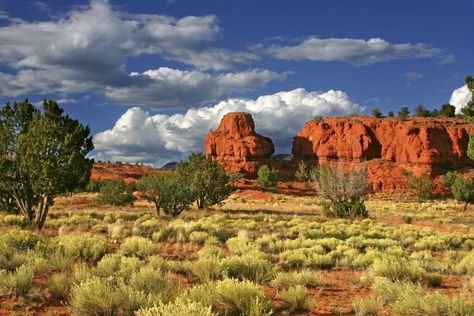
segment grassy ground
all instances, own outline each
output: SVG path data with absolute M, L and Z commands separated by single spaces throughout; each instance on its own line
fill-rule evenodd
M 94 194 L 81 194 L 58 199 L 42 233 L 29 230 L 20 216 L 0 214 L 0 315 L 132 315 L 139 309 L 138 315 L 372 315 L 474 315 L 474 206 L 462 213 L 457 202 L 443 200 L 420 203 L 404 195 L 372 196 L 367 202 L 370 218 L 363 221 L 327 220 L 323 217 L 316 197 L 294 194 L 292 188 L 281 189 L 273 193 L 246 188 L 233 194 L 224 205 L 202 212 L 192 209 L 177 219 L 155 216 L 152 206 L 141 200 L 132 207 L 119 208 L 99 205 Z

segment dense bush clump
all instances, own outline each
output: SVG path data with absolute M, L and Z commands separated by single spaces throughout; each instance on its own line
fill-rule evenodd
M 278 177 L 278 172 L 274 168 L 270 168 L 268 165 L 264 165 L 259 168 L 259 169 L 257 173 L 257 182 L 259 186 L 263 189 L 272 188 L 276 186 L 277 185 Z
M 105 204 L 109 204 L 117 206 L 122 206 L 132 204 L 134 200 L 133 194 L 133 190 L 132 186 L 128 185 L 120 180 L 110 180 L 106 181 L 101 185 L 99 193 L 99 199 L 101 203 Z

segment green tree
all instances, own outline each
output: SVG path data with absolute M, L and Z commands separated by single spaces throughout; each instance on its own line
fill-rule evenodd
M 389 111 L 388 113 L 388 117 L 394 117 L 394 112 L 393 111 Z
M 451 188 L 455 181 L 459 176 L 457 172 L 455 171 L 449 171 L 441 177 L 442 184 L 444 189 L 450 191 L 451 191 Z
M 299 164 L 297 169 L 295 173 L 295 177 L 298 181 L 305 182 L 309 181 L 311 178 L 311 167 L 303 161 L 302 160 Z
M 441 105 L 441 107 L 439 113 L 441 116 L 448 117 L 455 117 L 455 110 L 456 110 L 455 106 L 448 103 Z
M 373 109 L 372 109 L 371 113 L 373 117 L 377 118 L 381 118 L 382 117 L 382 113 L 379 108 L 375 108 Z
M 259 168 L 259 169 L 257 173 L 257 183 L 260 187 L 264 189 L 276 187 L 278 180 L 278 173 L 276 169 L 272 168 L 270 169 L 269 165 L 264 165 Z
M 181 161 L 176 168 L 176 172 L 181 178 L 187 182 L 194 195 L 195 200 L 199 209 L 204 209 L 222 203 L 230 194 L 235 189 L 231 184 L 232 180 L 231 176 L 226 173 L 223 166 L 212 160 L 212 158 L 201 153 L 196 154 L 191 154 L 186 161 Z
M 144 198 L 155 205 L 157 214 L 159 217 L 161 209 L 166 214 L 175 217 L 181 214 L 185 210 L 189 209 L 195 198 L 194 193 L 180 175 L 175 172 L 172 173 L 156 174 L 149 175 L 142 178 L 137 182 L 137 188 Z
M 414 110 L 415 116 L 420 117 L 429 117 L 430 115 L 430 111 L 426 109 L 423 105 L 417 105 Z
M 464 202 L 463 211 L 467 209 L 468 204 L 474 202 L 474 177 L 470 177 L 466 179 L 461 176 L 457 176 L 452 185 L 451 191 L 455 199 L 460 202 Z
M 313 171 L 311 177 L 318 195 L 327 200 L 323 204 L 323 210 L 326 216 L 331 217 L 352 219 L 368 217 L 368 213 L 362 198 L 367 192 L 367 173 L 365 168 L 355 169 L 346 171 L 343 165 L 337 165 L 332 167 L 326 166 L 321 166 Z
M 402 173 L 406 176 L 408 181 L 407 188 L 415 191 L 420 201 L 432 199 L 432 193 L 435 188 L 433 181 L 429 175 L 425 173 L 419 176 L 415 176 L 412 172 L 405 170 Z
M 407 119 L 409 115 L 410 112 L 409 111 L 408 107 L 404 106 L 405 107 L 402 107 L 398 113 L 398 115 L 399 119 L 403 121 Z
M 121 180 L 108 180 L 104 181 L 100 187 L 99 194 L 99 201 L 104 204 L 109 204 L 117 206 L 122 206 L 132 204 L 134 200 L 133 191 L 133 186 L 125 183 Z
M 467 75 L 465 78 L 465 80 L 467 87 L 471 90 L 473 90 L 474 88 L 474 80 L 472 76 L 471 75 Z
M 73 191 L 90 177 L 93 161 L 85 157 L 93 148 L 92 139 L 89 128 L 72 119 L 67 115 L 63 115 L 63 111 L 55 101 L 43 101 L 43 112 L 27 101 L 12 104 L 8 103 L 0 110 L 0 185 L 3 198 L 12 199 L 22 214 L 39 229 L 43 228 L 49 209 L 53 205 L 55 196 Z

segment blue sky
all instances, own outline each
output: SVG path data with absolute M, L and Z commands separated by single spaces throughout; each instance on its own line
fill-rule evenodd
M 246 110 L 254 115 L 258 131 L 273 138 L 279 152 L 289 152 L 292 136 L 313 115 L 342 115 L 354 112 L 369 113 L 372 108 L 379 107 L 383 112 L 396 111 L 403 105 L 414 106 L 422 104 L 431 109 L 449 101 L 453 91 L 463 85 L 465 75 L 474 72 L 474 49 L 472 16 L 474 1 L 247 1 L 121 0 L 63 1 L 0 0 L 0 102 L 28 98 L 36 103 L 45 97 L 57 99 L 69 114 L 90 126 L 95 135 L 96 155 L 99 159 L 160 164 L 181 158 L 190 152 L 202 150 L 202 139 L 207 131 L 216 127 L 222 115 L 231 110 Z

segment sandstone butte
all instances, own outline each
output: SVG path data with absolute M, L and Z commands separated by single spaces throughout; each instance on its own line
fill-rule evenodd
M 294 172 L 300 159 L 314 165 L 341 162 L 351 167 L 363 165 L 367 168 L 370 184 L 375 191 L 405 188 L 406 178 L 401 171 L 408 170 L 417 175 L 425 173 L 435 176 L 442 174 L 449 170 L 459 170 L 473 168 L 474 162 L 467 155 L 468 134 L 474 131 L 468 124 L 461 120 L 448 118 L 411 118 L 405 121 L 394 118 L 351 117 L 327 118 L 319 121 L 313 120 L 308 121 L 300 132 L 294 137 L 292 153 L 294 158 L 292 163 L 270 160 L 275 148 L 270 138 L 256 134 L 254 123 L 250 114 L 237 112 L 225 115 L 218 129 L 209 133 L 205 141 L 205 152 L 215 160 L 222 163 L 228 171 L 244 173 L 247 177 L 254 177 L 260 165 L 265 164 L 275 166 L 287 181 Z
M 400 189 L 405 187 L 406 177 L 402 175 L 402 170 L 412 171 L 416 175 L 427 173 L 435 177 L 450 170 L 457 170 L 474 167 L 474 161 L 467 156 L 468 138 L 473 129 L 461 119 L 441 118 L 412 118 L 403 122 L 396 118 L 344 117 L 342 118 L 329 118 L 319 121 L 312 120 L 308 121 L 294 139 L 292 152 L 295 158 L 314 161 L 321 164 L 337 161 L 345 162 L 351 165 L 366 164 L 370 182 L 374 190 Z
M 251 114 L 240 112 L 233 112 L 225 115 L 222 119 L 218 128 L 208 133 L 205 139 L 205 153 L 213 157 L 215 161 L 222 163 L 227 171 L 243 173 L 248 176 L 255 176 L 261 164 L 266 162 L 274 152 L 274 145 L 271 139 L 255 132 L 255 126 Z

